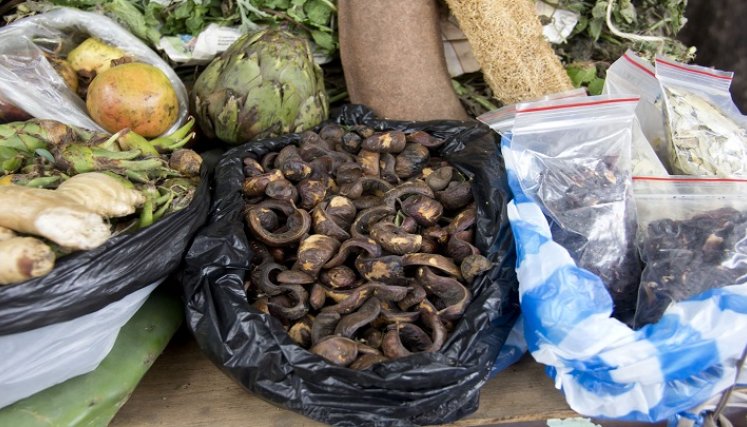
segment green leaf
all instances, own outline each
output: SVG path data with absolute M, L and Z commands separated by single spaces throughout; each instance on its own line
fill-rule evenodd
M 325 3 L 320 0 L 309 0 L 304 7 L 304 9 L 308 18 L 311 23 L 321 26 L 326 26 L 330 21 L 332 10 Z
M 588 85 L 587 89 L 590 95 L 600 95 L 602 92 L 604 84 L 604 79 L 598 78 L 600 77 L 595 77 Z
M 303 5 L 305 4 L 306 0 L 292 0 L 293 5 L 285 11 L 287 14 L 298 23 L 303 23 L 306 19 L 306 15 L 304 11 Z
M 312 30 L 311 35 L 314 41 L 320 48 L 330 52 L 335 50 L 336 44 L 333 35 L 329 33 L 318 30 Z
M 608 3 L 606 0 L 600 0 L 602 1 L 598 1 L 592 9 L 592 17 L 598 19 L 602 18 L 602 19 L 606 17 L 606 14 Z
M 576 3 L 569 4 L 565 4 L 561 7 L 564 9 L 578 13 L 583 16 L 587 11 L 589 7 L 583 2 L 578 2 Z
M 52 3 L 56 5 L 74 7 L 83 9 L 89 7 L 95 6 L 104 2 L 104 0 L 53 0 Z
M 157 27 L 160 25 L 160 21 L 159 16 L 163 10 L 163 6 L 155 2 L 147 3 L 144 13 L 145 21 L 147 25 L 153 27 Z
M 47 150 L 42 148 L 35 149 L 35 153 L 39 156 L 47 160 L 52 163 L 56 162 L 55 161 L 54 157 L 51 153 L 51 152 Z
M 132 3 L 127 0 L 112 0 L 103 5 L 103 9 L 106 14 L 125 26 L 136 36 L 153 44 L 157 44 L 160 38 L 160 34 L 157 29 L 157 25 L 149 25 L 145 15 Z
M 619 13 L 620 15 L 626 23 L 631 24 L 636 22 L 637 16 L 635 7 L 630 0 L 622 0 L 619 5 Z
M 572 35 L 574 35 L 582 33 L 588 27 L 589 21 L 587 17 L 585 16 L 580 16 L 580 17 L 577 24 L 574 28 Z
M 188 18 L 192 15 L 194 7 L 192 2 L 193 1 L 189 0 L 179 4 L 173 11 L 170 17 L 174 19 L 179 19 L 179 20 Z
M 597 41 L 601 34 L 603 27 L 603 20 L 594 20 L 590 21 L 588 29 L 589 35 L 593 41 Z
M 205 26 L 205 22 L 203 18 L 204 13 L 196 13 L 186 19 L 185 24 L 187 29 L 189 33 L 193 35 L 197 35 Z
M 290 6 L 290 1 L 288 0 L 264 0 L 264 4 L 263 5 L 259 5 L 259 7 L 261 7 L 278 10 L 284 10 L 289 8 Z
M 593 81 L 596 77 L 596 68 L 594 64 L 590 63 L 575 63 L 577 64 L 572 64 L 567 67 L 566 71 L 574 86 L 575 87 L 580 87 L 585 84 Z

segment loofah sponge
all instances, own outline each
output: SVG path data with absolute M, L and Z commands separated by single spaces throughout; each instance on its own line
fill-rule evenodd
M 496 98 L 507 104 L 540 97 L 549 94 L 572 89 L 573 87 L 561 63 L 548 42 L 543 37 L 541 24 L 535 10 L 534 0 L 447 0 L 448 5 L 468 39 L 477 60 L 480 64 L 484 75 Z

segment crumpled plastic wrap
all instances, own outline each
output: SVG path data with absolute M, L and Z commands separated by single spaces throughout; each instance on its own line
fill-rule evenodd
M 215 364 L 246 389 L 271 402 L 319 421 L 335 425 L 404 425 L 446 423 L 465 416 L 477 409 L 480 386 L 484 383 L 518 315 L 516 294 L 515 255 L 505 209 L 508 195 L 505 171 L 498 149 L 496 135 L 486 127 L 455 121 L 405 122 L 379 120 L 364 106 L 347 106 L 333 115 L 341 125 L 364 124 L 375 129 L 424 130 L 447 140 L 442 152 L 445 158 L 474 181 L 473 192 L 477 206 L 476 245 L 496 265 L 472 284 L 473 300 L 440 351 L 432 353 L 419 353 L 360 371 L 334 365 L 298 346 L 289 338 L 279 321 L 249 305 L 243 286 L 251 255 L 243 221 L 242 160 L 249 153 L 259 156 L 300 140 L 298 133 L 249 143 L 227 152 L 216 169 L 214 197 L 208 225 L 199 231 L 185 258 L 186 267 L 181 277 L 185 296 L 187 323 L 201 348 Z
M 63 79 L 45 57 L 43 48 L 51 49 L 60 45 L 62 53 L 75 48 L 74 43 L 82 41 L 89 36 L 93 36 L 122 50 L 139 61 L 154 65 L 165 73 L 177 94 L 180 110 L 177 121 L 165 134 L 171 133 L 182 125 L 188 114 L 188 98 L 185 86 L 170 66 L 145 44 L 116 22 L 102 15 L 69 8 L 57 8 L 48 12 L 22 19 L 0 29 L 0 96 L 34 117 L 42 119 L 50 119 L 92 130 L 105 132 L 87 113 L 85 102 L 66 86 Z

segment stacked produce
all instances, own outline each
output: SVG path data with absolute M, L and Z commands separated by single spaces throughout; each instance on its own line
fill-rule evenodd
M 0 203 L 7 207 L 0 214 L 0 229 L 8 229 L 0 249 L 5 264 L 0 273 L 0 284 L 12 284 L 47 274 L 53 267 L 55 257 L 76 251 L 92 249 L 101 245 L 114 234 L 148 226 L 165 215 L 183 208 L 189 204 L 197 186 L 201 159 L 194 151 L 182 148 L 192 137 L 193 119 L 172 134 L 149 141 L 128 128 L 113 135 L 81 129 L 51 120 L 32 119 L 25 122 L 14 122 L 0 125 Z M 23 235 L 17 236 L 9 230 Z
M 178 121 L 180 110 L 176 92 L 168 77 L 156 66 L 141 62 L 124 50 L 93 37 L 88 37 L 70 49 L 68 40 L 34 41 L 37 46 L 43 46 L 44 57 L 60 76 L 69 90 L 84 100 L 89 116 L 107 132 L 95 131 L 48 119 L 32 119 L 0 124 L 0 198 L 8 207 L 0 216 L 0 225 L 23 235 L 4 240 L 3 253 L 9 261 L 8 271 L 0 273 L 0 284 L 15 283 L 46 274 L 53 268 L 54 258 L 76 251 L 97 248 L 114 234 L 145 227 L 167 214 L 186 207 L 191 200 L 199 180 L 201 157 L 192 150 L 183 148 L 194 136 L 192 119 L 168 135 L 162 135 Z M 24 107 L 3 103 L 1 117 L 19 116 L 13 110 Z
M 246 219 L 255 254 L 254 267 L 246 284 L 250 301 L 260 310 L 280 319 L 295 342 L 330 361 L 362 370 L 376 363 L 423 351 L 437 351 L 471 300 L 469 283 L 492 265 L 472 243 L 476 213 L 469 181 L 453 168 L 429 152 L 445 142 L 425 132 L 377 132 L 365 126 L 344 127 L 329 123 L 318 132 L 304 132 L 300 145 L 292 145 L 258 159 L 244 159 Z

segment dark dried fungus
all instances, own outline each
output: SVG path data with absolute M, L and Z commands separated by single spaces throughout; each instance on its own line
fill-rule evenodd
M 747 235 L 747 215 L 732 208 L 722 208 L 695 215 L 687 220 L 662 219 L 651 222 L 647 227 L 641 247 L 641 256 L 645 264 L 642 275 L 638 306 L 635 317 L 635 327 L 640 327 L 657 321 L 672 302 L 677 302 L 711 289 L 737 283 L 743 283 L 747 273 L 747 249 L 744 245 L 744 240 Z
M 635 213 L 629 189 L 629 174 L 618 167 L 614 158 L 604 158 L 570 163 L 564 160 L 552 161 L 548 159 L 548 166 L 539 178 L 538 196 L 550 213 L 553 239 L 567 250 L 579 266 L 588 270 L 600 277 L 612 296 L 615 316 L 627 321 L 635 309 L 641 268 L 635 241 L 637 227 Z

